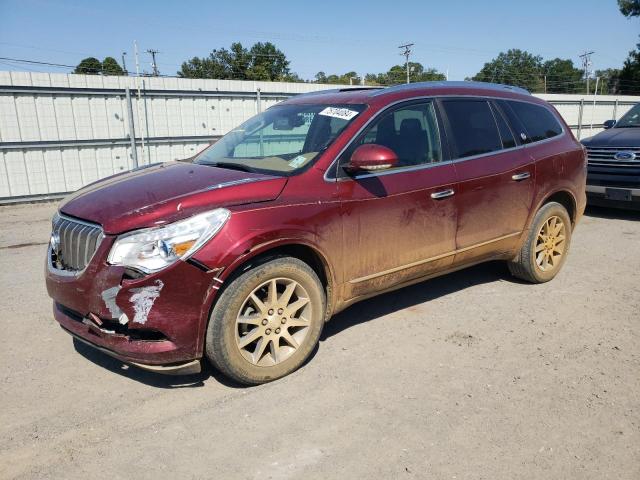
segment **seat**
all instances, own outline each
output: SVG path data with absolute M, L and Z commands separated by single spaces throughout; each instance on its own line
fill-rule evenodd
M 395 129 L 394 120 L 393 115 L 385 115 L 376 128 L 376 136 L 375 143 L 389 148 L 397 153 L 397 135 Z
M 309 135 L 303 148 L 302 153 L 313 152 L 318 152 L 325 148 L 329 143 L 332 136 L 330 122 L 326 120 L 315 128 L 311 135 Z
M 412 118 L 402 120 L 400 127 L 398 152 L 399 162 L 401 166 L 419 165 L 425 163 L 427 159 L 427 155 L 429 151 L 429 142 L 426 133 L 418 119 Z

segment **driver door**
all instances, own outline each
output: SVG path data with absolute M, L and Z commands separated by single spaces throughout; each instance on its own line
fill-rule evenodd
M 344 153 L 338 166 L 338 189 L 342 212 L 343 228 L 345 294 L 347 298 L 355 298 L 386 289 L 446 269 L 452 264 L 454 256 L 457 219 L 456 205 L 453 196 L 456 190 L 455 170 L 450 163 L 443 163 L 443 146 L 435 105 L 429 100 L 402 104 L 380 114 Z M 395 167 L 377 173 L 363 172 L 347 174 L 342 167 L 347 163 L 355 148 L 366 143 L 381 144 L 395 151 L 400 161 Z

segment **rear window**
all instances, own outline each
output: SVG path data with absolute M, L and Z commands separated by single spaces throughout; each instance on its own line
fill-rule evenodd
M 523 124 L 530 141 L 534 142 L 543 140 L 557 136 L 562 133 L 562 128 L 557 120 L 551 112 L 546 108 L 541 106 L 523 102 L 508 101 L 507 102 L 515 114 Z
M 448 120 L 456 152 L 456 158 L 461 158 L 488 153 L 502 149 L 502 140 L 497 129 L 493 114 L 487 101 L 481 100 L 444 100 L 442 104 Z

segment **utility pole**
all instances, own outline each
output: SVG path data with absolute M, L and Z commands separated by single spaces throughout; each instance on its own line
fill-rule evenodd
M 159 51 L 153 49 L 149 49 L 148 48 L 147 53 L 151 54 L 152 58 L 152 63 L 153 75 L 155 76 L 159 76 L 159 72 L 157 67 L 156 58 L 156 54 L 160 53 L 159 52 Z
M 592 65 L 591 59 L 591 55 L 595 53 L 593 50 L 589 52 L 585 52 L 579 56 L 582 60 L 582 64 L 586 81 L 587 94 L 589 94 L 589 83 L 590 69 Z
M 409 61 L 409 57 L 411 53 L 411 47 L 415 44 L 411 43 L 407 43 L 409 44 L 404 44 L 397 47 L 405 50 L 400 54 L 404 56 L 405 56 L 406 62 L 406 83 L 409 84 L 410 82 Z
M 128 76 L 128 72 L 126 66 L 125 57 L 127 53 L 126 52 L 122 52 L 122 62 L 123 70 L 126 76 L 127 74 Z

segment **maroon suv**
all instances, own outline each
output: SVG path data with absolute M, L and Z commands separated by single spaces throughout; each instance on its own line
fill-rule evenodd
M 152 165 L 89 185 L 63 202 L 54 218 L 46 269 L 47 290 L 54 301 L 54 317 L 72 336 L 126 362 L 159 372 L 198 372 L 203 355 L 221 372 L 240 382 L 252 385 L 282 377 L 300 366 L 316 346 L 324 323 L 335 313 L 362 299 L 488 260 L 506 260 L 513 275 L 533 283 L 550 281 L 566 261 L 572 230 L 585 208 L 586 154 L 558 113 L 548 104 L 514 87 L 464 82 L 442 82 L 363 90 L 337 90 L 297 96 L 253 117 L 197 156 L 193 163 L 175 162 Z

